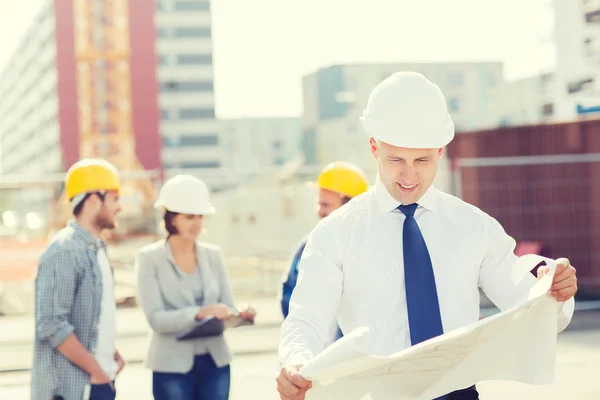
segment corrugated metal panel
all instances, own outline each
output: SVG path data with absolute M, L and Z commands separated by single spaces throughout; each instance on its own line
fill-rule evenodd
M 497 219 L 517 241 L 536 241 L 542 243 L 545 255 L 555 258 L 562 256 L 568 257 L 577 269 L 581 294 L 600 296 L 600 161 L 552 163 L 538 163 L 534 160 L 531 165 L 464 166 L 460 168 L 461 193 L 464 200 L 477 206 Z M 541 155 L 559 155 L 600 153 L 600 120 L 560 124 L 518 127 L 460 134 L 448 148 L 448 153 L 455 163 L 463 159 L 489 159 L 493 157 L 507 157 Z

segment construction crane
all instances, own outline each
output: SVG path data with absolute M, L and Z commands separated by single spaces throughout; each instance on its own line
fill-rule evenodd
M 129 22 L 129 0 L 74 0 L 76 75 L 78 110 L 79 138 L 79 158 L 102 158 L 111 162 L 121 171 L 139 171 L 144 169 L 137 157 L 135 138 L 132 128 Z M 123 203 L 123 217 L 142 212 L 141 208 L 150 206 L 157 193 L 150 177 L 144 178 L 124 182 L 121 192 Z M 63 196 L 60 201 L 63 218 L 71 213 Z

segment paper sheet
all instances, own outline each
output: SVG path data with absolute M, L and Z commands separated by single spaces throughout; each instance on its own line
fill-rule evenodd
M 307 392 L 306 400 L 372 400 L 431 399 L 485 380 L 509 380 L 532 384 L 550 384 L 554 382 L 557 329 L 557 302 L 549 293 L 556 265 L 555 261 L 537 256 L 529 255 L 519 258 L 512 271 L 514 281 L 518 281 L 543 259 L 551 271 L 539 280 L 523 299 L 513 308 L 386 357 L 372 356 L 360 350 L 368 343 L 368 328 L 357 329 L 329 347 L 302 368 L 300 374 L 313 382 L 313 388 Z

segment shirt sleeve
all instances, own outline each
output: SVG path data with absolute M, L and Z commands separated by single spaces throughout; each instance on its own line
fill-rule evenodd
M 521 282 L 513 282 L 511 271 L 513 264 L 519 259 L 514 253 L 516 243 L 514 239 L 508 235 L 496 219 L 486 215 L 485 228 L 485 251 L 483 261 L 480 270 L 479 284 L 483 291 L 496 306 L 502 310 L 506 310 L 512 307 L 535 285 L 537 278 L 527 273 Z M 574 309 L 574 299 L 570 300 L 564 303 L 557 303 L 557 327 L 559 332 L 565 329 L 572 317 Z
M 335 317 L 341 296 L 343 284 L 343 277 L 341 261 L 342 249 L 339 234 L 322 220 L 311 234 L 305 247 L 299 265 L 298 280 L 290 299 L 289 313 L 282 326 L 279 350 L 280 361 L 284 364 L 302 365 L 322 351 L 326 344 L 330 343 L 330 329 Z
M 60 248 L 44 257 L 40 263 L 36 279 L 35 290 L 36 316 L 36 332 L 39 340 L 47 340 L 55 349 L 74 332 L 74 328 L 69 319 L 72 309 L 78 282 L 78 270 L 73 254 L 67 250 Z

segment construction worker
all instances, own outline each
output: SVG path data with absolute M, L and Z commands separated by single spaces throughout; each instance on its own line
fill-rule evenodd
M 347 203 L 353 198 L 363 193 L 367 190 L 368 186 L 366 175 L 356 166 L 346 162 L 338 162 L 329 163 L 320 174 L 317 183 L 319 188 L 318 199 L 318 215 L 320 219 L 325 218 L 343 205 Z M 290 298 L 297 281 L 298 275 L 298 264 L 302 256 L 303 251 L 306 245 L 306 238 L 304 238 L 292 258 L 289 269 L 285 272 L 282 287 L 280 300 L 283 317 L 286 318 L 288 314 Z M 333 325 L 333 340 L 338 338 L 342 335 L 336 324 Z
M 113 291 L 114 286 L 111 266 L 101 234 L 105 229 L 115 229 L 116 217 L 120 210 L 119 198 L 120 182 L 117 169 L 107 161 L 99 159 L 84 159 L 74 164 L 66 174 L 65 189 L 74 217 L 66 226 L 57 233 L 41 257 L 35 283 L 35 326 L 34 357 L 31 382 L 31 399 L 36 400 L 60 399 L 65 400 L 114 400 L 116 395 L 114 383 L 125 363 L 116 348 L 116 306 Z
M 181 174 L 169 179 L 162 187 L 155 206 L 162 211 L 166 237 L 142 249 L 136 258 L 136 265 L 139 300 L 152 331 L 146 365 L 152 370 L 153 392 L 155 400 L 204 400 L 225 400 L 229 399 L 231 355 L 223 333 L 208 336 L 201 335 L 178 341 L 178 334 L 193 328 L 200 321 L 211 317 L 226 321 L 234 315 L 253 321 L 257 311 L 247 305 L 236 309 L 229 279 L 219 247 L 197 240 L 203 231 L 204 218 L 217 212 L 211 202 L 208 188 L 203 181 L 193 176 Z
M 276 385 L 282 399 L 303 400 L 312 384 L 298 373 L 300 367 L 325 349 L 330 321 L 336 318 L 345 333 L 364 326 L 369 327 L 369 354 L 386 356 L 479 320 L 479 287 L 502 311 L 512 307 L 536 282 L 536 277 L 529 273 L 520 284 L 513 281 L 511 269 L 517 259 L 514 253 L 515 242 L 495 219 L 475 207 L 432 186 L 443 149 L 454 137 L 454 126 L 441 90 L 421 74 L 401 71 L 387 78 L 372 91 L 362 120 L 378 170 L 378 180 L 372 189 L 320 223 L 311 233 L 300 265 L 301 277 L 292 295 L 290 313 L 282 325 L 279 353 L 282 368 Z M 575 271 L 567 259 L 559 259 L 550 292 L 557 299 L 557 324 L 559 332 L 565 328 L 573 315 L 574 304 L 573 297 L 577 290 Z M 446 399 L 478 399 L 478 393 L 474 385 L 470 387 L 456 387 L 454 392 L 440 397 Z M 545 267 L 538 269 L 538 277 L 548 271 Z

